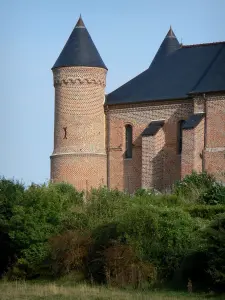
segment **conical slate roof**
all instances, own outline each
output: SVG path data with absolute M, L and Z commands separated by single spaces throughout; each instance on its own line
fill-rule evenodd
M 93 42 L 89 33 L 87 30 L 81 17 L 80 17 L 68 40 L 63 49 L 61 53 L 55 63 L 52 69 L 60 67 L 78 66 L 97 67 L 103 68 L 107 70 L 107 68 L 104 63 L 96 47 Z
M 221 42 L 205 44 L 189 45 L 179 45 L 179 44 L 171 28 L 170 28 L 151 64 L 145 71 L 110 93 L 106 97 L 106 105 L 112 104 L 135 103 L 154 101 L 161 100 L 187 99 L 191 93 L 197 93 L 217 91 L 225 91 L 225 70 L 224 66 L 225 60 L 225 42 Z
M 153 60 L 151 64 L 151 65 L 156 63 L 156 62 L 160 61 L 168 55 L 173 52 L 179 49 L 181 46 L 178 41 L 170 25 L 170 28 L 162 43 Z

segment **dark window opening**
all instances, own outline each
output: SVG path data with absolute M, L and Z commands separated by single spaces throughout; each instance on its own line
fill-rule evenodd
M 182 152 L 183 137 L 183 133 L 182 128 L 185 121 L 184 120 L 180 120 L 178 123 L 178 136 L 177 134 L 178 142 L 178 154 L 181 154 Z
M 126 145 L 125 158 L 132 158 L 132 126 L 130 125 L 128 125 L 125 127 L 126 131 Z
M 62 139 L 67 139 L 67 127 L 63 127 L 64 133 L 64 138 Z

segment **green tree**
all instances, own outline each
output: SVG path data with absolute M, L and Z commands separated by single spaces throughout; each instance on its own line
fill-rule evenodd
M 12 180 L 8 180 L 2 177 L 0 180 L 0 243 L 1 247 L 0 264 L 0 276 L 2 275 L 8 266 L 14 262 L 17 254 L 17 249 L 16 244 L 12 242 L 9 236 L 10 228 L 10 221 L 13 215 L 13 207 L 18 204 L 22 202 L 24 194 L 25 189 L 23 184 L 17 181 Z
M 16 182 L 3 180 L 0 183 L 1 188 L 0 201 L 0 229 L 1 237 L 5 242 L 3 250 L 6 254 L 8 249 L 12 249 L 8 261 L 13 258 L 16 262 L 9 273 L 9 276 L 30 276 L 37 275 L 40 271 L 40 267 L 49 254 L 49 249 L 48 242 L 49 238 L 67 229 L 71 223 L 75 225 L 76 214 L 73 214 L 73 207 L 82 201 L 82 195 L 76 191 L 69 185 L 63 184 L 37 185 L 33 184 L 25 190 L 23 186 Z M 5 269 L 6 265 L 2 267 L 2 271 Z

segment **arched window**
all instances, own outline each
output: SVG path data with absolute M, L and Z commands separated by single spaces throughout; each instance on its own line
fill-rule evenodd
M 185 122 L 184 120 L 180 120 L 178 123 L 178 132 L 177 136 L 178 142 L 178 154 L 181 154 L 182 152 L 182 142 L 183 144 L 182 137 L 183 137 L 182 134 L 182 127 L 184 122 Z
M 131 125 L 127 125 L 125 128 L 126 132 L 126 145 L 125 158 L 132 158 L 132 127 Z

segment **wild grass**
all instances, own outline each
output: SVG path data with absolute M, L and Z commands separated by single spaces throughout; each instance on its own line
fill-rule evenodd
M 109 300 L 113 299 L 120 300 L 145 300 L 149 299 L 154 300 L 172 300 L 187 299 L 191 300 L 193 299 L 197 300 L 204 299 L 221 299 L 221 300 L 225 298 L 221 297 L 214 297 L 213 295 L 199 294 L 190 294 L 178 292 L 164 291 L 146 291 L 124 290 L 102 287 L 104 286 L 90 286 L 86 284 L 81 284 L 66 286 L 68 285 L 61 285 L 57 282 L 47 283 L 40 284 L 23 281 L 25 282 L 0 282 L 0 291 L 1 289 L 0 298 L 2 300 L 9 300 L 13 299 L 18 300 L 39 300 L 43 299 L 52 300 L 76 300 L 98 300 L 105 299 Z

